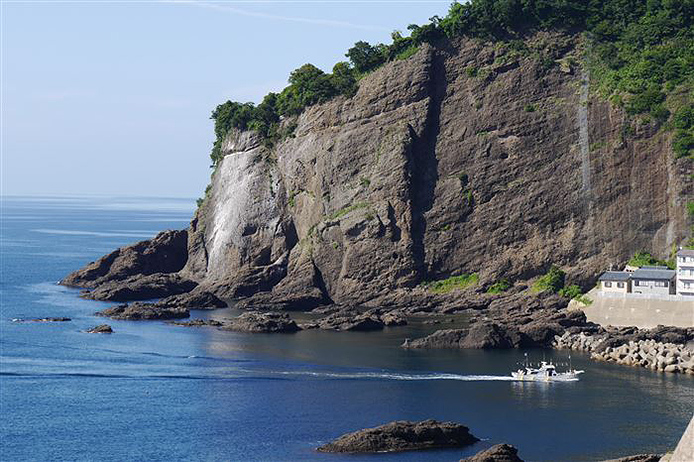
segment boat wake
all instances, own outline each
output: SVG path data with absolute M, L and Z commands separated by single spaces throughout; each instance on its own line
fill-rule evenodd
M 344 372 L 346 373 L 332 372 L 296 371 L 283 371 L 275 373 L 283 375 L 296 376 L 309 376 L 319 378 L 337 379 L 358 380 L 388 380 L 411 381 L 442 380 L 467 381 L 516 381 L 516 379 L 510 376 L 486 375 L 466 375 L 447 373 L 415 374 L 410 374 L 387 372 Z

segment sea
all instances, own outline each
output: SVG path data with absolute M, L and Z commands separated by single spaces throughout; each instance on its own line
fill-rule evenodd
M 415 319 L 410 325 L 366 333 L 309 330 L 291 334 L 254 334 L 227 332 L 208 327 L 181 327 L 162 321 L 116 321 L 97 317 L 94 313 L 110 304 L 81 299 L 79 290 L 57 285 L 62 277 L 118 247 L 154 236 L 160 230 L 186 228 L 196 205 L 193 199 L 88 196 L 84 197 L 2 197 L 0 232 L 0 459 L 7 461 L 155 461 L 160 460 L 245 461 L 455 461 L 498 443 L 512 443 L 525 461 L 594 461 L 642 453 L 663 453 L 674 448 L 694 411 L 694 377 L 678 375 L 591 361 L 586 355 L 572 352 L 572 367 L 585 370 L 579 381 L 555 383 L 520 383 L 509 379 L 527 352 L 531 361 L 550 359 L 563 364 L 569 361 L 568 351 L 532 351 L 410 350 L 399 347 L 405 338 L 414 338 L 448 326 Z M 398 420 L 432 419 L 464 423 L 481 441 L 467 448 L 370 455 L 321 454 L 314 449 L 345 433 Z M 193 311 L 192 317 L 223 319 L 237 315 L 237 310 Z M 107 321 L 114 334 L 89 334 L 84 331 Z M 21 322 L 17 320 L 44 317 L 69 317 L 69 322 Z M 466 320 L 451 319 L 453 326 Z

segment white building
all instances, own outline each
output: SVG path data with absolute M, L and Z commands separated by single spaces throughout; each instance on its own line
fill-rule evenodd
M 677 295 L 690 296 L 694 296 L 694 250 L 688 250 L 684 249 L 677 252 L 677 276 L 676 291 Z
M 604 273 L 599 277 L 600 285 L 600 289 L 605 292 L 626 294 L 631 292 L 631 279 L 630 281 L 631 273 L 624 271 L 609 271 Z

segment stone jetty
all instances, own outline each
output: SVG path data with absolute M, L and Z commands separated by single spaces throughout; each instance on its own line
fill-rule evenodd
M 694 375 L 694 347 L 689 344 L 679 344 L 667 342 L 661 342 L 651 339 L 631 340 L 616 346 L 603 335 L 588 335 L 584 333 L 572 334 L 566 331 L 562 336 L 555 336 L 554 347 L 558 349 L 567 349 L 584 351 L 591 353 L 591 359 L 610 362 L 626 365 L 645 367 L 651 370 Z

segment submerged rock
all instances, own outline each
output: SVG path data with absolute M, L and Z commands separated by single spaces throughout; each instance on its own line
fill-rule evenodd
M 67 322 L 71 321 L 71 318 L 63 317 L 45 317 L 43 318 L 26 318 L 28 319 L 18 318 L 12 319 L 13 322 L 18 322 L 22 323 L 27 322 Z
M 331 442 L 316 449 L 321 452 L 358 453 L 370 453 L 456 447 L 461 447 L 469 445 L 480 440 L 469 433 L 469 429 L 462 425 L 451 422 L 441 422 L 434 420 L 426 420 L 421 422 L 401 421 L 396 421 L 378 427 L 361 430 L 344 435 Z
M 523 460 L 518 457 L 518 450 L 513 446 L 506 444 L 498 444 L 486 450 L 482 451 L 471 457 L 459 460 L 462 462 L 523 462 Z
M 92 328 L 86 331 L 88 333 L 109 333 L 107 334 L 113 333 L 111 326 L 106 324 L 102 324 Z
M 181 322 L 171 322 L 170 324 L 181 326 L 194 327 L 204 326 L 208 326 L 219 327 L 224 326 L 223 322 L 211 319 L 209 320 L 197 319 L 193 319 L 193 320 Z

